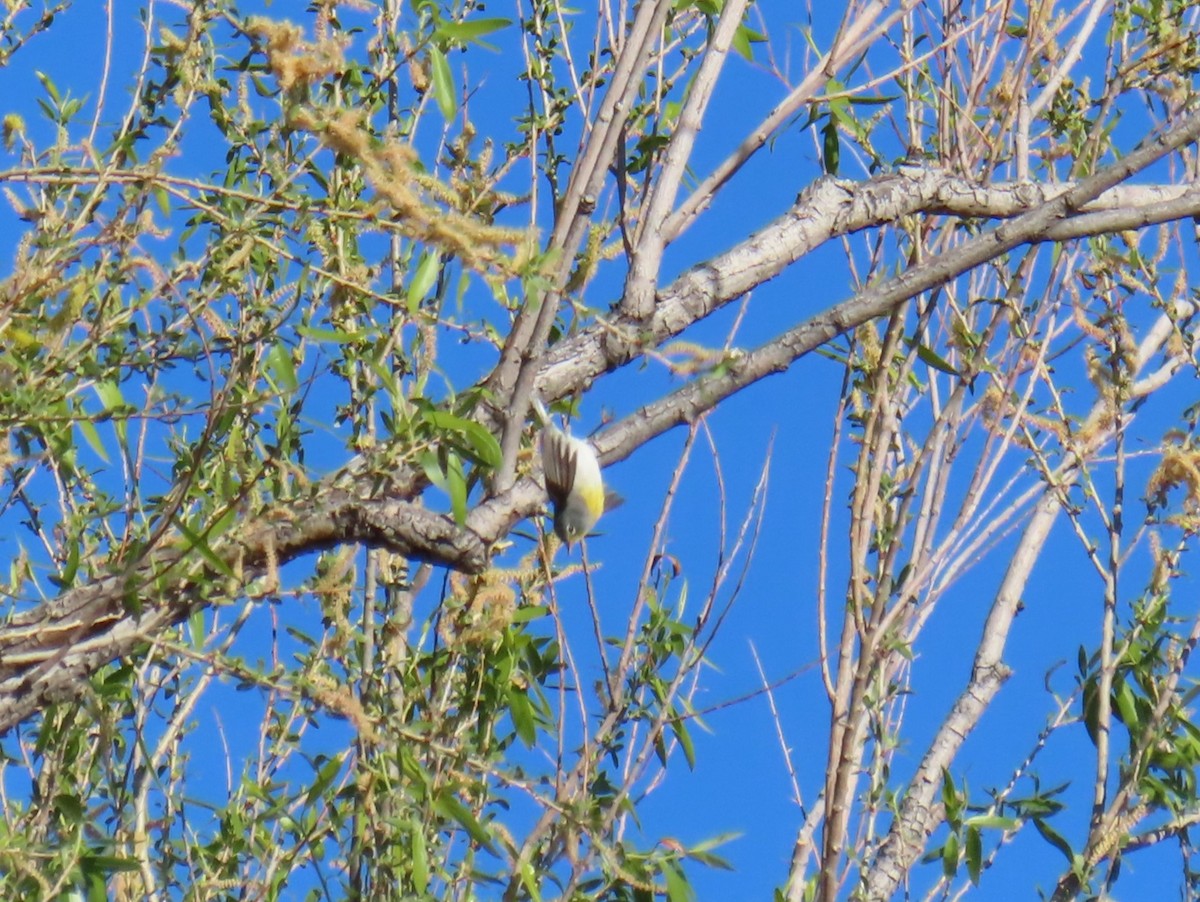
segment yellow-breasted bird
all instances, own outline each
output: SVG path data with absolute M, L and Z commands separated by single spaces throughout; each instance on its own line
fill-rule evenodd
M 574 437 L 548 424 L 542 432 L 542 458 L 547 494 L 553 506 L 553 523 L 555 532 L 568 548 L 590 531 L 606 508 L 617 503 L 615 497 L 606 495 L 599 462 L 594 449 L 589 442 Z

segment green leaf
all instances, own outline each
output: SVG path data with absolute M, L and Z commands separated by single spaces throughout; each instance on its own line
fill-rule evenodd
M 734 833 L 726 833 L 700 842 L 686 851 L 687 857 L 698 861 L 708 866 L 730 871 L 734 870 L 733 866 L 724 858 L 715 854 L 710 850 L 738 838 L 742 834 Z
M 957 827 L 960 821 L 961 809 L 961 798 L 956 788 L 952 777 L 947 769 L 943 768 L 942 774 L 943 778 L 942 797 L 947 822 L 953 827 Z
M 176 519 L 175 525 L 188 541 L 188 550 L 197 550 L 213 568 L 232 581 L 237 581 L 237 577 L 228 564 L 217 555 L 209 545 L 205 538 L 191 528 L 181 520 Z
M 112 414 L 129 410 L 131 406 L 125 400 L 118 384 L 112 380 L 103 380 L 94 384 L 93 388 L 105 411 Z
M 756 43 L 764 43 L 767 39 L 762 33 L 742 24 L 736 30 L 731 45 L 733 50 L 749 62 L 753 62 L 753 52 L 752 45 Z
M 671 719 L 670 726 L 685 756 L 685 760 L 690 771 L 695 769 L 695 751 L 694 744 L 686 725 L 682 718 L 677 717 Z
M 1053 815 L 1063 809 L 1063 804 L 1050 797 L 1055 793 L 1049 792 L 1040 795 L 1028 798 L 1012 800 L 1009 804 L 1024 817 L 1035 817 Z
M 942 855 L 943 873 L 948 878 L 953 878 L 957 871 L 959 860 L 959 841 L 956 834 L 950 833 L 942 850 Z
M 837 175 L 840 161 L 840 140 L 837 125 L 832 114 L 822 130 L 823 138 L 823 167 L 825 172 L 830 175 Z
M 419 462 L 426 477 L 431 483 L 444 491 L 448 491 L 448 482 L 447 475 L 436 452 L 432 450 L 425 450 L 419 456 Z
M 57 103 L 61 103 L 61 96 L 56 86 L 49 76 L 43 72 L 35 70 L 35 75 L 38 79 L 51 98 Z
M 419 304 L 436 282 L 440 269 L 440 255 L 429 250 L 423 255 L 410 283 L 407 293 L 407 305 L 409 314 L 416 314 Z
M 272 345 L 267 357 L 267 367 L 276 388 L 281 387 L 289 393 L 297 391 L 298 383 L 290 349 L 281 341 L 277 341 Z
M 198 607 L 189 615 L 188 622 L 188 633 L 193 651 L 198 651 L 204 646 L 204 631 L 205 619 L 203 607 Z
M 503 18 L 485 18 L 458 22 L 443 22 L 438 25 L 433 34 L 436 41 L 453 44 L 464 45 L 473 42 L 484 43 L 479 39 L 484 36 L 503 29 L 511 25 L 513 21 Z
M 661 733 L 655 738 L 654 745 L 654 750 L 657 757 L 665 769 L 668 763 L 667 747 L 665 742 Z
M 128 858 L 106 855 L 84 854 L 80 860 L 81 870 L 109 874 L 120 872 L 132 872 L 140 870 L 141 865 L 137 860 Z
M 1127 680 L 1118 678 L 1114 693 L 1114 698 L 1116 713 L 1121 722 L 1131 729 L 1135 728 L 1139 722 L 1137 701 L 1132 687 Z
M 54 797 L 54 807 L 60 816 L 70 825 L 76 825 L 83 821 L 84 813 L 84 806 L 77 796 L 66 794 L 59 794 Z
M 980 831 L 975 828 L 969 828 L 966 833 L 965 856 L 968 876 L 972 884 L 978 886 L 982 865 L 982 847 Z
M 447 455 L 446 479 L 446 488 L 450 496 L 452 511 L 456 523 L 460 525 L 465 524 L 467 515 L 467 500 L 468 488 L 461 461 L 458 455 L 452 453 Z
M 520 869 L 520 876 L 522 884 L 528 893 L 533 902 L 541 902 L 540 890 L 537 876 L 538 872 L 533 867 L 530 861 L 522 859 Z
M 87 886 L 87 896 L 88 902 L 108 902 L 108 894 L 106 882 L 106 875 L 97 870 L 88 871 L 81 864 L 81 871 Z
M 324 797 L 325 791 L 333 782 L 341 770 L 343 761 L 341 755 L 335 755 L 324 762 L 318 770 L 316 778 L 306 794 L 306 802 L 311 805 L 318 799 Z
M 903 95 L 882 95 L 869 97 L 855 96 L 846 98 L 850 104 L 859 105 L 881 105 L 889 103 L 899 99 Z
M 966 818 L 963 822 L 964 826 L 982 829 L 992 829 L 1011 830 L 1016 829 L 1019 824 L 1018 820 L 1014 818 L 995 815 L 976 815 Z
M 433 801 L 434 811 L 441 817 L 454 821 L 464 828 L 473 840 L 493 854 L 499 854 L 494 847 L 490 836 L 477 819 L 453 793 L 447 790 L 442 790 Z
M 834 123 L 845 127 L 852 132 L 856 129 L 858 123 L 853 114 L 853 112 L 847 99 L 843 97 L 841 97 L 830 100 L 829 105 L 831 117 Z
M 170 196 L 166 190 L 160 185 L 154 185 L 151 190 L 154 199 L 161 212 L 164 216 L 169 216 L 171 211 Z
M 509 710 L 517 735 L 528 748 L 533 748 L 536 741 L 536 721 L 533 708 L 527 695 L 517 687 L 511 687 L 508 693 Z
M 345 330 L 325 329 L 300 325 L 296 327 L 296 332 L 303 337 L 319 342 L 328 342 L 338 344 L 355 343 L 371 340 L 377 330 L 367 329 L 350 332 Z
M 918 358 L 929 366 L 944 373 L 956 376 L 960 375 L 958 370 L 942 357 L 935 352 L 929 347 L 922 343 L 917 343 L 916 348 Z
M 1051 827 L 1041 818 L 1034 818 L 1033 823 L 1044 839 L 1063 854 L 1069 865 L 1074 866 L 1075 855 L 1070 845 L 1063 836 Z
M 431 65 L 431 81 L 435 99 L 444 117 L 448 120 L 453 118 L 457 109 L 456 94 L 453 76 L 445 55 L 437 46 L 431 45 L 429 49 Z
M 667 898 L 673 902 L 690 902 L 694 897 L 693 891 L 685 876 L 675 862 L 664 862 L 661 869 L 663 875 L 665 879 L 667 891 Z
M 87 443 L 103 462 L 108 463 L 109 459 L 98 431 L 94 423 L 85 414 L 77 422 L 81 433 Z
M 479 423 L 459 417 L 444 411 L 425 411 L 423 417 L 428 423 L 439 430 L 457 433 L 467 444 L 462 449 L 478 463 L 493 469 L 500 465 L 502 458 L 500 446 L 495 437 Z
M 414 820 L 409 820 L 409 826 L 411 838 L 412 876 L 414 887 L 419 894 L 424 894 L 428 888 L 430 873 L 428 851 L 421 822 Z
M 1098 742 L 1100 709 L 1098 688 L 1096 679 L 1092 677 L 1085 682 L 1082 694 L 1082 715 L 1086 731 L 1094 746 Z
M 512 623 L 516 624 L 529 622 L 549 616 L 549 610 L 545 605 L 526 604 L 522 604 L 512 616 Z

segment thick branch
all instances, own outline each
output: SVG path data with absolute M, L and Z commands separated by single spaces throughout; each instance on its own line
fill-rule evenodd
M 118 573 L 65 592 L 58 598 L 17 615 L 0 630 L 0 734 L 51 702 L 82 695 L 92 674 L 109 662 L 153 641 L 166 629 L 200 608 L 245 591 L 259 577 L 273 583 L 279 566 L 306 554 L 353 542 L 475 573 L 487 566 L 487 547 L 477 535 L 454 525 L 453 521 L 400 498 L 362 498 L 343 488 L 326 487 L 302 502 L 274 506 L 237 537 L 215 543 L 208 554 L 181 541 L 150 554 Z
M 1020 244 L 1138 227 L 1200 213 L 1200 190 L 1189 188 L 1111 188 L 1115 181 L 1190 139 L 1200 127 L 1194 118 L 1166 137 L 1079 185 L 1043 187 L 1032 185 L 979 186 L 932 171 L 901 172 L 856 184 L 823 179 L 804 193 L 792 211 L 729 252 L 686 273 L 658 297 L 653 317 L 630 334 L 620 318 L 597 324 L 553 349 L 540 375 L 543 395 L 552 399 L 589 383 L 594 377 L 661 342 L 776 274 L 827 239 L 917 213 L 1004 217 L 1030 210 L 1018 219 L 830 309 L 763 346 L 729 362 L 722 374 L 701 378 L 604 431 L 594 440 L 606 464 L 625 457 L 648 439 L 715 406 L 722 399 L 769 374 L 786 369 L 795 359 L 904 300 Z M 311 501 L 279 507 L 237 542 L 213 550 L 225 565 L 217 567 L 196 550 L 177 546 L 152 555 L 123 573 L 65 593 L 59 599 L 18 616 L 0 631 L 0 731 L 6 730 L 49 700 L 79 695 L 91 673 L 222 594 L 231 569 L 243 584 L 302 554 L 354 541 L 471 572 L 486 567 L 487 545 L 542 505 L 545 495 L 535 481 L 527 479 L 472 512 L 468 531 L 410 502 L 397 499 L 365 499 L 329 485 Z M 161 605 L 142 606 L 138 594 L 149 585 Z
M 574 258 L 588 230 L 587 199 L 596 197 L 607 175 L 607 162 L 614 157 L 624 123 L 640 83 L 639 76 L 653 56 L 653 47 L 673 6 L 665 0 L 643 0 L 621 51 L 599 111 L 572 174 L 549 247 L 561 252 L 555 284 L 564 284 Z M 503 461 L 492 482 L 500 492 L 512 486 L 516 457 L 540 362 L 552 329 L 561 295 L 558 291 L 548 291 L 526 303 L 519 314 L 502 349 L 500 360 L 487 381 L 489 390 L 501 403 L 503 415 L 500 439 Z
M 914 215 L 945 215 L 1003 220 L 1063 203 L 1067 193 L 1080 187 L 1076 183 L 1049 185 L 1014 183 L 984 186 L 934 170 L 904 170 L 859 183 L 825 178 L 804 190 L 791 210 L 732 249 L 685 272 L 658 295 L 653 315 L 643 322 L 616 314 L 555 345 L 548 353 L 537 382 L 540 396 L 553 400 L 592 382 L 595 378 L 636 358 L 643 349 L 655 347 L 775 276 L 819 246 L 832 239 Z M 1057 241 L 1136 228 L 1200 215 L 1200 185 L 1112 187 L 1074 209 L 1057 209 L 1035 228 L 1022 228 L 1020 239 L 1010 246 L 1036 241 Z M 861 323 L 861 295 L 815 317 L 806 324 L 827 337 Z M 982 258 L 989 259 L 1004 251 L 995 245 Z
M 748 0 L 731 0 L 724 7 L 699 69 L 689 88 L 676 128 L 672 133 L 657 177 L 641 217 L 640 235 L 633 253 L 622 305 L 631 317 L 641 320 L 651 313 L 664 250 L 669 240 L 665 230 L 668 215 L 672 208 L 717 79 L 748 4 Z
M 549 401 L 586 386 L 604 372 L 632 359 L 641 349 L 654 347 L 770 278 L 826 240 L 916 212 L 968 216 L 1011 217 L 1064 195 L 1073 185 L 1015 185 L 981 186 L 928 169 L 884 176 L 859 184 L 824 178 L 805 192 L 789 213 L 727 253 L 682 275 L 659 297 L 654 316 L 640 329 L 618 315 L 597 323 L 551 349 L 539 379 L 541 395 Z M 605 465 L 624 459 L 649 439 L 701 415 L 729 396 L 771 374 L 785 370 L 797 359 L 918 292 L 956 277 L 974 263 L 937 258 L 872 291 L 864 292 L 815 316 L 759 348 L 728 360 L 719 375 L 701 377 L 593 437 Z M 1129 229 L 1200 215 L 1200 188 L 1189 186 L 1115 187 L 1083 206 L 1082 211 L 1026 238 L 1030 241 L 1057 241 Z M 544 492 L 534 480 L 524 479 L 471 512 L 467 526 L 489 543 L 501 538 L 516 523 L 544 506 Z M 631 330 L 637 341 L 604 341 L 625 329 Z M 609 355 L 620 348 L 622 353 L 610 361 Z

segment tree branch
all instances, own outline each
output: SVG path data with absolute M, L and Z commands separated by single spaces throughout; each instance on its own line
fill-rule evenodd
M 865 898 L 873 901 L 891 898 L 944 815 L 938 800 L 944 773 L 997 694 L 1010 672 L 1002 660 L 1012 623 L 1017 614 L 1028 578 L 1063 504 L 1063 490 L 1080 477 L 1079 462 L 1091 456 L 1111 438 L 1111 429 L 1095 429 L 1087 446 L 1070 456 L 1049 481 L 1025 529 L 992 605 L 982 633 L 969 681 L 929 746 L 905 794 L 898 813 L 869 872 Z M 1144 366 L 1173 332 L 1173 318 L 1164 314 L 1138 347 L 1135 370 Z M 1106 400 L 1096 406 L 1086 421 L 1095 427 L 1109 414 Z M 1146 389 L 1139 380 L 1132 388 L 1131 397 L 1138 398 Z M 1181 362 L 1166 367 L 1172 374 L 1182 368 Z
M 706 110 L 734 37 L 748 5 L 748 0 L 731 0 L 724 7 L 701 64 L 690 87 L 676 127 L 672 133 L 651 194 L 640 217 L 640 235 L 633 253 L 627 278 L 622 305 L 631 317 L 638 320 L 646 318 L 653 311 L 655 290 L 661 270 L 662 255 L 669 239 L 664 229 L 667 217 L 672 208 Z
M 672 5 L 664 0 L 643 0 L 617 62 L 607 91 L 572 174 L 548 248 L 561 251 L 554 286 L 564 285 L 588 228 L 587 201 L 597 195 L 607 176 L 608 161 L 613 159 L 626 117 L 641 83 L 639 77 L 651 58 L 654 41 L 658 40 Z M 494 479 L 495 490 L 502 492 L 510 488 L 515 470 L 515 460 L 538 370 L 555 319 L 561 292 L 554 289 L 527 301 L 517 318 L 487 384 L 503 412 L 500 441 L 503 461 Z
M 1034 227 L 1024 226 L 1005 243 L 1008 248 L 1032 241 L 1059 241 L 1146 226 L 1200 215 L 1200 185 L 1110 187 L 1085 202 L 1066 197 L 1081 184 L 1040 185 L 1025 183 L 982 185 L 932 169 L 908 169 L 859 183 L 825 178 L 806 188 L 790 211 L 730 250 L 683 273 L 658 296 L 652 317 L 640 321 L 617 312 L 549 349 L 537 381 L 540 396 L 554 400 L 637 358 L 644 349 L 655 347 L 775 276 L 827 241 L 916 214 L 1006 219 L 1059 205 Z M 876 304 L 864 301 L 869 291 L 830 309 L 800 326 L 827 339 L 889 309 L 891 305 L 923 289 L 917 288 L 905 294 L 903 290 Z M 945 263 L 939 258 L 927 264 L 936 268 L 922 283 L 929 288 L 970 267 Z M 990 259 L 1005 249 L 976 238 L 977 259 Z
M 474 573 L 487 565 L 487 548 L 478 535 L 455 525 L 451 519 L 399 498 L 364 498 L 345 488 L 326 486 L 300 502 L 277 504 L 239 535 L 216 543 L 208 550 L 179 538 L 172 546 L 158 549 L 119 572 L 63 593 L 57 598 L 14 616 L 0 631 L 0 735 L 48 703 L 84 695 L 90 677 L 109 661 L 127 654 L 220 597 L 243 592 L 259 577 L 275 582 L 278 567 L 305 554 L 356 543 Z M 168 598 L 166 605 L 146 606 L 147 598 Z

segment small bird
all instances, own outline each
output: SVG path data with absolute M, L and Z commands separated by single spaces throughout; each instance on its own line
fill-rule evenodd
M 611 502 L 607 498 L 596 453 L 590 443 L 567 434 L 552 425 L 546 425 L 542 437 L 542 458 L 547 493 L 553 507 L 553 522 L 555 532 L 568 548 L 588 533 Z

